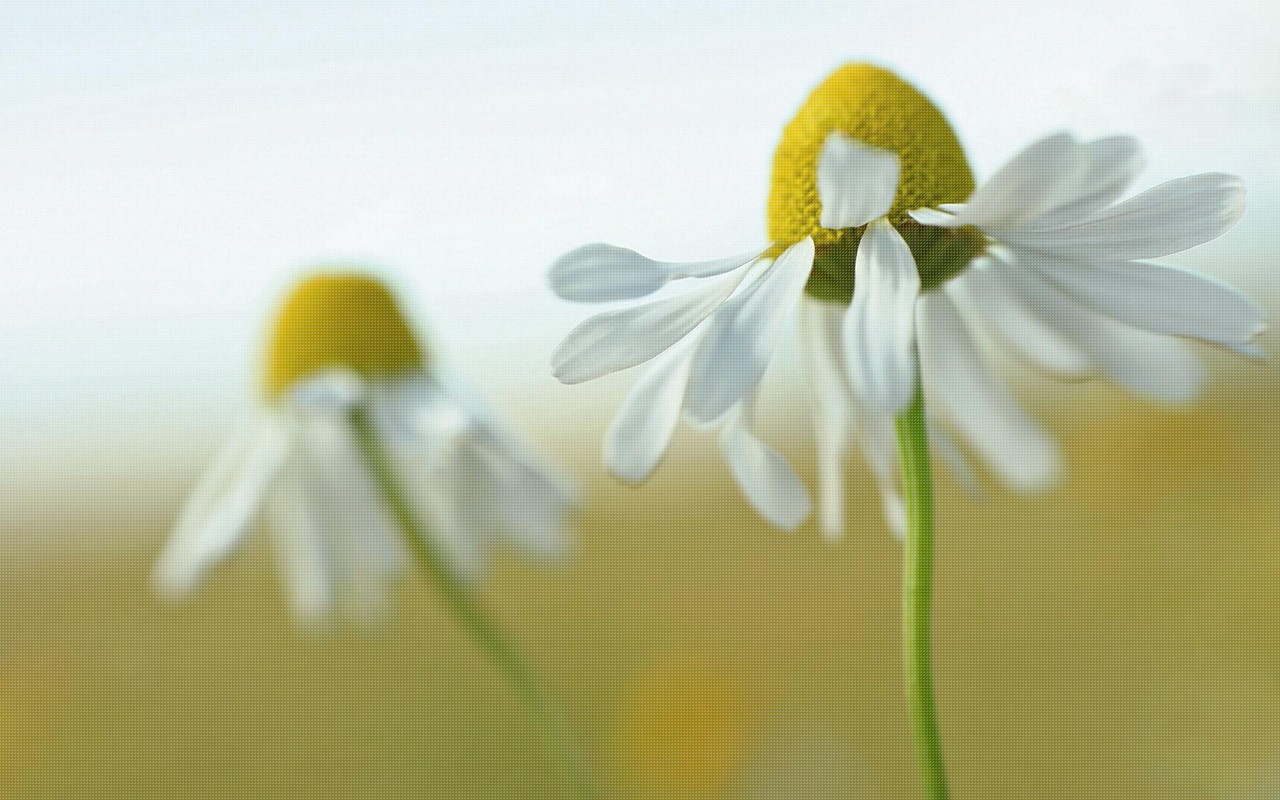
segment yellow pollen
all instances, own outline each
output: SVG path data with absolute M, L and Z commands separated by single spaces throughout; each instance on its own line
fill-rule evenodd
M 270 399 L 277 399 L 298 383 L 328 369 L 345 367 L 365 378 L 386 377 L 425 367 L 429 356 L 419 343 L 394 298 L 386 286 L 374 278 L 354 273 L 325 273 L 306 278 L 291 293 L 278 314 L 267 344 L 262 381 L 264 393 Z
M 942 112 L 921 92 L 888 70 L 868 64 L 848 64 L 836 70 L 812 92 L 785 130 L 774 157 L 771 191 L 768 206 L 769 236 L 780 249 L 811 235 L 819 250 L 838 241 L 846 232 L 822 229 L 819 223 L 821 205 L 816 186 L 816 164 L 821 149 L 830 133 L 840 132 L 866 145 L 895 153 L 900 160 L 899 186 L 888 219 L 896 225 L 907 219 L 907 210 L 965 201 L 973 191 L 974 179 L 960 142 Z

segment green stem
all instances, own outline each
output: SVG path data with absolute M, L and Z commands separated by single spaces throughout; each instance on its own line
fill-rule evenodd
M 443 558 L 430 531 L 417 518 L 372 422 L 361 408 L 351 411 L 351 421 L 361 452 L 388 504 L 401 526 L 406 540 L 420 568 L 434 583 L 460 624 L 469 631 L 525 704 L 550 748 L 559 760 L 566 780 L 572 785 L 575 798 L 594 798 L 595 793 L 557 710 L 542 692 L 531 667 L 526 663 L 495 622 L 475 600 L 468 588 L 458 580 Z
M 918 387 L 910 405 L 896 420 L 908 517 L 903 567 L 902 606 L 904 671 L 910 719 L 925 798 L 929 800 L 946 800 L 948 794 L 941 742 L 934 699 L 931 654 L 931 619 L 934 523 L 932 478 L 922 390 Z

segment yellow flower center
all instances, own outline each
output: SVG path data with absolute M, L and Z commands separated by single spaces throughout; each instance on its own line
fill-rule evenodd
M 297 286 L 282 307 L 268 341 L 262 379 L 264 393 L 270 399 L 277 399 L 298 383 L 328 369 L 344 367 L 367 379 L 400 374 L 425 367 L 429 355 L 419 343 L 393 296 L 384 284 L 371 277 L 352 273 L 326 273 L 307 278 Z
M 816 168 L 820 152 L 829 135 L 839 132 L 869 146 L 894 153 L 900 160 L 900 176 L 896 196 L 887 216 L 912 247 L 925 288 L 931 288 L 956 273 L 982 247 L 982 238 L 975 230 L 947 231 L 918 225 L 906 215 L 909 210 L 965 201 L 975 188 L 973 175 L 959 140 L 942 112 L 920 91 L 888 70 L 868 64 L 848 64 L 836 70 L 812 92 L 785 130 L 774 156 L 772 185 L 768 206 L 769 236 L 779 250 L 808 236 L 813 238 L 817 252 L 814 276 L 807 289 L 822 298 L 847 301 L 852 291 L 853 257 L 863 229 L 830 230 L 820 227 L 821 202 L 817 191 Z

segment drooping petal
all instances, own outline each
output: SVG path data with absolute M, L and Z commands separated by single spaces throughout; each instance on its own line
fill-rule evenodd
M 874 473 L 882 499 L 885 518 L 893 534 L 900 539 L 904 536 L 906 523 L 906 508 L 899 486 L 899 460 L 894 413 L 870 408 L 859 403 L 855 392 L 855 431 L 861 448 Z
M 286 460 L 291 446 L 290 437 L 281 425 L 268 414 L 264 414 L 245 434 L 227 446 L 199 483 L 182 512 L 169 542 L 156 567 L 155 580 L 161 591 L 174 596 L 185 594 L 197 583 L 208 568 L 231 552 L 242 539 L 257 517 L 264 500 Z
M 387 406 L 382 412 L 387 415 L 398 413 L 405 415 L 403 422 L 395 425 L 384 423 L 382 428 L 400 430 L 402 435 L 386 437 L 385 442 L 414 514 L 424 523 L 427 546 L 433 549 L 455 576 L 464 581 L 477 581 L 483 572 L 487 546 L 496 533 L 492 514 L 467 513 L 476 506 L 465 493 L 475 483 L 468 464 L 458 462 L 461 444 L 473 422 L 435 379 L 425 378 L 400 388 L 406 395 L 398 402 Z M 491 507 L 482 503 L 480 509 Z
M 1002 263 L 998 265 L 1002 279 L 1041 318 L 1087 353 L 1099 370 L 1120 384 L 1143 395 L 1169 402 L 1185 402 L 1196 396 L 1204 384 L 1205 372 L 1198 359 L 1177 339 L 1136 329 L 1089 309 L 1065 293 L 1035 270 Z
M 825 536 L 832 541 L 838 540 L 843 533 L 845 461 L 850 435 L 851 400 L 844 375 L 841 330 L 845 309 L 840 305 L 804 298 L 800 306 L 803 343 L 810 389 L 813 401 L 812 415 L 819 467 L 821 521 Z
M 800 298 L 813 265 L 814 247 L 812 239 L 808 238 L 787 248 L 764 274 L 736 295 L 723 303 L 712 316 L 702 339 L 694 353 L 685 407 L 686 413 L 695 424 L 709 424 L 722 416 L 735 404 L 754 390 L 763 376 L 774 351 L 777 340 L 790 313 Z
M 435 549 L 455 577 L 470 583 L 478 582 L 483 576 L 487 562 L 487 549 L 496 534 L 489 514 L 477 515 L 473 492 L 477 484 L 472 478 L 469 464 L 459 460 L 457 441 L 434 447 L 439 454 L 429 469 L 410 452 L 405 452 L 399 468 L 405 476 L 415 513 L 427 520 L 429 540 L 428 545 Z
M 964 489 L 971 497 L 978 498 L 982 497 L 982 488 L 976 472 L 963 451 L 947 429 L 945 425 L 936 419 L 931 413 L 926 418 L 927 434 L 931 447 L 940 454 Z
M 849 416 L 852 431 L 874 476 L 884 505 L 884 519 L 898 540 L 906 533 L 906 506 L 899 488 L 899 456 L 895 426 L 896 413 L 871 406 L 848 381 L 844 381 L 844 388 L 849 404 Z M 831 343 L 833 357 L 838 358 L 838 365 L 849 365 L 844 339 L 849 314 L 837 307 L 832 310 L 827 342 Z M 823 447 L 819 433 L 819 449 Z
M 799 526 L 811 512 L 811 503 L 807 490 L 784 458 L 758 438 L 752 430 L 752 398 L 746 398 L 734 410 L 721 431 L 720 442 L 722 453 L 743 493 L 760 515 L 772 524 L 789 531 Z
M 1167 182 L 1116 205 L 1100 211 L 1084 221 L 1060 229 L 1016 231 L 1002 234 L 1001 239 L 1006 243 L 1077 261 L 1111 263 L 1139 259 L 1155 258 L 1183 251 L 1217 238 L 1235 225 L 1243 214 L 1246 194 L 1243 183 L 1238 177 L 1219 173 L 1205 173 Z
M 827 138 L 819 155 L 816 170 L 816 184 L 822 207 L 819 224 L 824 228 L 835 230 L 860 227 L 886 214 L 891 207 L 897 191 L 900 165 L 898 157 L 893 153 L 866 145 L 840 133 L 833 133 Z
M 1032 144 L 1018 154 L 975 191 L 964 205 L 948 206 L 945 210 L 953 212 L 954 220 L 943 220 L 935 214 L 926 214 L 926 220 L 912 213 L 922 224 L 972 225 L 991 231 L 1003 231 L 1017 228 L 1070 199 L 1074 188 L 1091 166 L 1088 150 L 1069 134 L 1064 132 L 1051 135 Z
M 878 483 L 882 499 L 883 514 L 892 534 L 900 541 L 904 540 L 907 524 L 907 512 L 905 502 L 896 484 L 889 480 L 879 478 Z
M 581 322 L 565 339 L 552 356 L 553 373 L 563 383 L 574 384 L 589 380 L 648 361 L 680 340 L 724 303 L 742 279 L 743 273 L 722 278 L 684 294 L 627 308 L 604 312 Z
M 1199 396 L 1207 381 L 1207 374 L 1200 360 L 1185 342 L 1175 338 L 1139 330 L 1099 315 L 1094 315 L 1095 326 L 1081 326 L 1082 336 L 1087 338 L 1101 367 L 1112 379 L 1134 391 L 1157 400 L 1177 404 L 1187 403 Z
M 335 603 L 335 583 L 328 543 L 328 532 L 316 507 L 317 491 L 312 484 L 311 466 L 299 455 L 283 476 L 280 485 L 272 497 L 272 526 L 277 554 L 277 562 L 283 582 L 289 587 L 293 611 L 304 623 L 317 624 L 329 615 Z
M 502 420 L 467 382 L 448 370 L 438 370 L 400 388 L 401 401 L 388 405 L 388 413 L 407 417 L 415 436 L 402 444 L 404 481 L 416 483 L 417 504 L 442 525 L 436 540 L 459 573 L 474 580 L 484 565 L 483 549 L 499 535 L 504 535 L 528 552 L 545 559 L 563 558 L 570 546 L 566 520 L 577 504 L 577 486 L 531 448 L 519 434 Z
M 854 295 L 844 322 L 844 342 L 850 379 L 854 388 L 865 401 L 875 409 L 896 412 L 906 407 L 914 393 L 916 369 L 914 342 L 915 335 L 914 310 L 920 291 L 920 280 L 910 248 L 890 223 L 882 219 L 871 224 L 863 235 L 856 258 Z
M 1042 369 L 1065 376 L 1084 376 L 1093 369 L 1092 358 L 1071 339 L 1063 335 L 1052 322 L 1044 319 L 1018 293 L 1003 274 L 1006 268 L 989 259 L 980 259 L 953 282 L 954 287 L 985 325 L 999 334 L 1001 341 Z
M 483 453 L 487 467 L 496 488 L 497 504 L 502 513 L 508 538 L 525 552 L 547 561 L 564 559 L 571 550 L 570 520 L 578 505 L 574 496 L 563 491 L 558 478 L 510 457 L 510 453 L 486 449 Z
M 1056 444 L 1021 407 L 992 374 L 953 302 L 944 290 L 923 295 L 917 317 L 920 353 L 929 399 L 941 406 L 951 420 L 1008 484 L 1025 489 L 1043 487 L 1052 482 L 1059 472 L 1060 460 Z
M 474 442 L 483 442 L 485 448 L 501 454 L 503 459 L 537 475 L 538 480 L 545 485 L 549 493 L 572 505 L 579 504 L 581 494 L 577 481 L 559 469 L 530 443 L 523 434 L 514 428 L 504 417 L 497 413 L 477 390 L 460 376 L 449 370 L 437 368 L 430 379 L 439 384 L 452 402 L 463 409 L 476 424 Z
M 1070 296 L 1093 309 L 1130 326 L 1155 333 L 1189 336 L 1226 345 L 1246 344 L 1265 329 L 1266 312 L 1249 298 L 1221 281 L 1177 267 L 1140 262 L 1080 263 L 1028 253 L 1017 255 L 1019 261 L 1037 269 Z
M 702 262 L 662 262 L 647 258 L 631 250 L 606 244 L 591 244 L 572 251 L 555 262 L 547 273 L 551 287 L 562 299 L 579 302 L 607 302 L 637 298 L 653 293 L 671 281 L 691 277 L 708 277 L 728 272 L 756 260 L 762 254 L 758 251 Z
M 692 346 L 684 346 L 667 354 L 644 373 L 631 390 L 606 434 L 604 449 L 604 462 L 609 471 L 624 481 L 637 484 L 647 479 L 664 455 L 680 416 L 690 373 Z
M 524 446 L 513 447 L 511 440 L 481 422 L 464 437 L 462 457 L 471 463 L 471 476 L 478 488 L 477 499 L 485 498 L 488 508 L 475 508 L 475 513 L 497 515 L 491 524 L 525 552 L 545 560 L 557 560 L 566 556 L 570 550 L 569 517 L 577 506 L 577 491 L 568 480 L 543 459 L 532 456 Z
M 338 600 L 352 620 L 365 624 L 374 624 L 385 618 L 389 608 L 388 583 L 401 569 L 404 557 L 403 536 L 396 521 L 392 519 L 381 489 L 376 483 L 357 445 L 353 432 L 344 416 L 313 414 L 307 422 L 305 437 L 306 455 L 310 463 L 309 475 L 311 503 L 321 528 L 326 534 L 331 578 L 336 585 Z

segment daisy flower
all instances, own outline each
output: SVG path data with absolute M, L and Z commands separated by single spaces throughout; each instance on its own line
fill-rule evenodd
M 168 596 L 186 595 L 210 568 L 234 550 L 264 510 L 269 510 L 282 573 L 291 587 L 293 608 L 304 620 L 318 620 L 338 607 L 358 619 L 373 619 L 386 608 L 388 585 L 406 562 L 406 546 L 428 545 L 454 579 L 473 582 L 483 573 L 488 546 L 504 536 L 537 556 L 556 557 L 566 550 L 566 519 L 575 504 L 570 486 L 485 407 L 459 379 L 443 370 L 413 331 L 389 290 L 377 280 L 360 274 L 317 274 L 302 281 L 284 303 L 268 340 L 262 378 L 263 403 L 252 424 L 219 457 L 192 494 L 156 567 L 156 583 Z M 412 532 L 404 529 L 376 469 L 385 466 L 394 472 L 412 515 L 430 523 Z M 372 431 L 389 464 L 371 465 L 360 447 L 361 421 Z M 416 542 L 405 537 L 430 536 L 430 542 Z
M 577 383 L 650 361 L 608 432 L 603 453 L 609 470 L 626 481 L 641 482 L 657 467 L 681 416 L 697 426 L 719 426 L 722 453 L 744 494 L 763 517 L 781 528 L 796 528 L 811 512 L 808 492 L 784 458 L 760 439 L 752 426 L 758 387 L 793 311 L 801 318 L 819 453 L 823 528 L 833 538 L 841 532 L 843 462 L 850 442 L 858 440 L 882 487 L 888 520 L 899 534 L 905 524 L 894 423 L 924 384 L 931 444 L 971 482 L 963 451 L 950 436 L 958 432 L 1005 482 L 1022 489 L 1044 487 L 1061 472 L 1056 444 L 999 381 L 990 358 L 1000 348 L 1061 376 L 1102 376 L 1141 394 L 1172 401 L 1188 400 L 1204 382 L 1201 367 L 1180 337 L 1194 338 L 1256 355 L 1251 339 L 1264 327 L 1260 306 L 1219 281 L 1180 268 L 1147 262 L 1213 240 L 1234 225 L 1244 210 L 1245 191 L 1240 178 L 1212 172 L 1172 181 L 1119 201 L 1143 165 L 1136 141 L 1119 135 L 1084 143 L 1063 132 L 1033 143 L 978 188 L 958 138 L 940 110 L 915 88 L 882 67 L 854 63 L 840 68 L 816 88 L 784 131 L 775 154 L 767 217 L 770 245 L 733 257 L 698 263 L 659 262 L 619 247 L 595 243 L 571 252 L 552 265 L 549 282 L 562 299 L 605 303 L 644 297 L 672 282 L 693 283 L 689 291 L 592 316 L 570 332 L 553 357 L 554 374 L 564 383 Z

